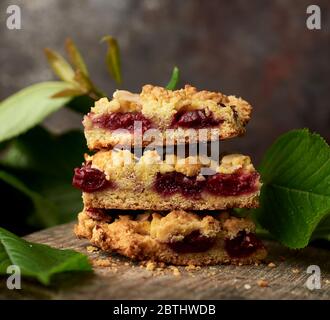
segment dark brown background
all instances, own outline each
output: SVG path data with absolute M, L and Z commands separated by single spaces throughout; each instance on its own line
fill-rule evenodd
M 5 23 L 7 6 L 14 3 L 2 0 L 0 4 L 0 33 L 1 39 L 0 62 L 0 99 L 27 85 L 53 77 L 45 61 L 42 49 L 47 46 L 62 51 L 65 38 L 69 36 L 75 40 L 83 53 L 97 83 L 110 94 L 114 89 L 114 84 L 109 78 L 104 66 L 105 46 L 98 43 L 103 35 L 110 34 L 118 38 L 121 45 L 125 88 L 136 91 L 145 83 L 166 84 L 173 66 L 179 65 L 182 75 L 182 84 L 190 83 L 202 89 L 219 90 L 225 93 L 239 95 L 250 101 L 254 108 L 254 116 L 249 125 L 247 137 L 227 143 L 234 150 L 252 154 L 258 162 L 265 150 L 279 134 L 294 128 L 307 127 L 320 133 L 329 141 L 330 137 L 330 59 L 330 5 L 330 1 L 281 0 L 273 1 L 257 0 L 209 1 L 193 0 L 182 1 L 166 0 L 79 0 L 50 0 L 16 1 L 22 8 L 22 30 L 8 30 Z M 322 29 L 311 31 L 306 28 L 306 7 L 311 4 L 319 4 L 322 11 Z M 80 120 L 67 113 L 60 112 L 46 122 L 55 129 L 79 124 Z

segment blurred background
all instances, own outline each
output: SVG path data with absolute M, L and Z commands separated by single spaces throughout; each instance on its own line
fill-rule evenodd
M 1 20 L 0 25 L 1 48 L 0 53 L 0 100 L 32 83 L 53 79 L 53 75 L 44 57 L 43 48 L 47 46 L 64 53 L 63 46 L 66 37 L 71 37 L 80 49 L 97 84 L 110 95 L 115 88 L 114 82 L 110 80 L 104 62 L 106 46 L 99 41 L 104 35 L 109 34 L 117 38 L 120 43 L 124 81 L 122 87 L 129 90 L 139 92 L 142 85 L 148 83 L 164 85 L 168 82 L 173 66 L 177 65 L 181 72 L 181 85 L 188 83 L 202 89 L 215 90 L 241 96 L 252 104 L 254 112 L 245 137 L 224 143 L 223 149 L 250 154 L 256 164 L 260 161 L 265 151 L 280 134 L 291 129 L 306 127 L 321 134 L 326 140 L 330 141 L 330 2 L 326 0 L 276 0 L 272 1 L 258 0 L 249 1 L 243 0 L 222 1 L 218 0 L 189 0 L 185 1 L 165 0 L 51 0 L 15 1 L 22 9 L 22 30 L 8 30 L 5 23 L 6 9 L 13 1 L 1 0 L 0 5 Z M 71 128 L 81 128 L 81 115 L 64 109 L 46 119 L 45 126 L 53 132 L 64 132 Z M 322 13 L 321 30 L 309 30 L 306 26 L 306 8 L 311 4 L 319 5 Z M 33 229 L 23 226 L 16 231 L 23 233 Z M 9 219 L 8 226 L 16 225 Z

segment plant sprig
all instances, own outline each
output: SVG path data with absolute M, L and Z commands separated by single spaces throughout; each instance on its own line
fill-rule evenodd
M 86 95 L 95 100 L 97 100 L 107 95 L 103 91 L 96 86 L 92 80 L 86 64 L 79 50 L 71 38 L 67 38 L 65 44 L 65 48 L 69 58 L 70 63 L 60 54 L 48 48 L 45 48 L 45 55 L 54 73 L 63 81 L 72 84 L 70 88 L 60 91 L 53 95 L 54 98 L 63 97 L 73 97 Z M 106 56 L 106 64 L 110 74 L 117 84 L 121 84 L 122 81 L 119 46 L 116 39 L 111 36 L 106 36 L 102 38 L 102 42 L 106 41 L 108 44 L 108 48 Z
M 173 69 L 170 81 L 169 82 L 166 87 L 166 89 L 171 90 L 175 90 L 178 84 L 180 77 L 180 72 L 177 66 L 176 65 Z
M 104 36 L 101 41 L 102 42 L 106 42 L 108 46 L 106 56 L 105 62 L 109 72 L 119 86 L 122 82 L 121 62 L 120 55 L 120 51 L 119 47 L 118 42 L 114 37 L 107 35 L 109 36 Z

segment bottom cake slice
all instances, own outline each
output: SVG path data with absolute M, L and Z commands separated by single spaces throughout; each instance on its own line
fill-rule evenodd
M 255 234 L 255 225 L 250 219 L 231 216 L 228 212 L 196 213 L 181 211 L 172 211 L 168 213 L 148 212 L 137 214 L 133 211 L 108 210 L 94 209 L 85 209 L 78 215 L 78 223 L 75 227 L 75 232 L 78 237 L 89 239 L 92 244 L 106 251 L 116 252 L 136 260 L 150 260 L 178 265 L 211 265 L 223 263 L 242 264 L 249 264 L 262 261 L 266 256 L 267 252 L 264 246 Z

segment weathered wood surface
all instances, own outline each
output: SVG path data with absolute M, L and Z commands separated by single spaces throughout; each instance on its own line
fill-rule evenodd
M 271 254 L 267 260 L 275 263 L 277 267 L 271 268 L 267 264 L 256 266 L 224 266 L 206 267 L 193 271 L 188 271 L 179 266 L 180 275 L 175 275 L 170 268 L 160 271 L 155 270 L 151 271 L 122 257 L 109 255 L 98 252 L 88 253 L 86 248 L 90 244 L 86 241 L 76 239 L 72 232 L 73 224 L 71 223 L 32 234 L 27 237 L 30 241 L 48 244 L 60 248 L 71 248 L 89 255 L 94 262 L 98 260 L 109 261 L 111 265 L 106 267 L 95 267 L 95 273 L 88 275 L 69 277 L 59 280 L 50 287 L 44 287 L 32 281 L 23 281 L 21 290 L 8 290 L 5 286 L 6 280 L 0 277 L 0 298 L 30 299 L 36 298 L 49 299 L 330 299 L 330 251 L 310 247 L 299 251 L 289 250 L 273 242 L 265 242 Z M 308 265 L 318 265 L 321 270 L 321 289 L 310 291 L 305 285 L 307 278 L 311 275 L 306 272 Z M 269 287 L 260 287 L 257 281 L 261 279 L 267 280 Z

